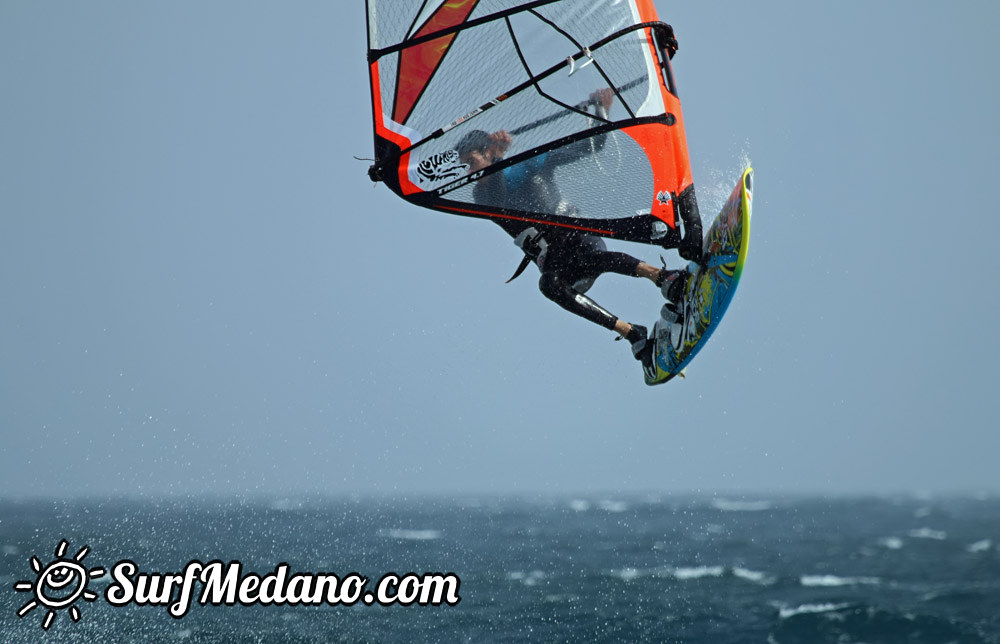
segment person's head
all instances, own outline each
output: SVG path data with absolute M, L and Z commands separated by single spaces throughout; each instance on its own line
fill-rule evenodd
M 456 147 L 461 162 L 469 166 L 472 173 L 492 164 L 496 159 L 490 149 L 494 147 L 490 135 L 482 130 L 473 130 L 466 134 L 459 142 Z

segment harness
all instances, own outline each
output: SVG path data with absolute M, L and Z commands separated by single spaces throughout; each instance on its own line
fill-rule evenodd
M 524 256 L 513 274 L 505 283 L 509 283 L 521 275 L 530 263 L 534 260 L 538 265 L 540 269 L 544 267 L 544 261 L 548 248 L 548 243 L 545 239 L 542 233 L 533 227 L 529 227 L 520 232 L 514 241 L 515 245 L 519 247 L 524 252 Z

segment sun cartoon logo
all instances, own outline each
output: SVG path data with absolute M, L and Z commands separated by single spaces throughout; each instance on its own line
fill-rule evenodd
M 89 551 L 89 546 L 85 546 L 72 558 L 64 557 L 68 547 L 67 540 L 61 540 L 55 551 L 55 560 L 43 567 L 38 558 L 33 555 L 29 561 L 37 576 L 35 581 L 18 581 L 13 588 L 19 592 L 33 592 L 34 597 L 18 610 L 17 615 L 22 618 L 40 605 L 48 609 L 41 625 L 43 629 L 48 630 L 53 622 L 59 610 L 69 608 L 69 613 L 74 622 L 80 620 L 80 610 L 74 603 L 81 598 L 92 603 L 99 596 L 87 589 L 88 580 L 105 575 L 104 568 L 86 569 L 81 563 Z

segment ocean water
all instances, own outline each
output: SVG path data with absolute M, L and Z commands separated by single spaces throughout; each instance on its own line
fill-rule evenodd
M 0 642 L 201 643 L 463 642 L 894 643 L 1000 643 L 1000 498 L 755 498 L 704 496 L 521 498 L 314 499 L 270 501 L 235 499 L 40 501 L 0 501 Z M 85 545 L 90 548 L 76 561 L 88 571 L 130 559 L 140 573 L 179 573 L 189 562 L 240 561 L 244 570 L 266 574 L 285 562 L 293 573 L 358 573 L 375 582 L 386 573 L 454 573 L 460 580 L 457 605 L 200 605 L 195 601 L 181 618 L 171 617 L 165 605 L 111 605 L 104 593 L 116 583 L 110 573 L 90 575 L 82 586 L 90 596 L 56 608 L 41 604 L 19 617 L 19 609 L 38 597 L 33 585 L 53 560 L 73 558 Z M 61 558 L 55 552 L 62 540 L 68 543 Z M 42 627 L 48 612 L 54 613 L 48 629 Z

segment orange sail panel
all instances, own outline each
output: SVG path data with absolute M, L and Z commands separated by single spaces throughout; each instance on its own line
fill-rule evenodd
M 443 60 L 457 34 L 451 33 L 404 50 L 400 56 L 399 75 L 393 113 L 393 120 L 399 123 L 405 123 L 419 98 Z M 420 38 L 441 30 L 457 26 L 464 22 L 476 5 L 477 0 L 451 0 L 443 4 L 424 24 L 412 38 Z

